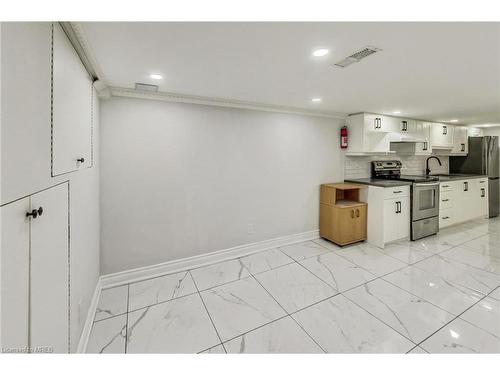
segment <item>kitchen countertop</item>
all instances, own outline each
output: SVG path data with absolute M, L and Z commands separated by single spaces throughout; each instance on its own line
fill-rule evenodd
M 374 186 L 381 187 L 385 187 L 408 186 L 413 184 L 409 181 L 391 180 L 379 179 L 369 178 L 363 178 L 359 179 L 348 179 L 343 182 L 355 183 Z M 430 175 L 430 177 L 435 177 L 439 178 L 439 182 L 479 178 L 483 178 L 488 176 L 484 175 L 466 174 L 451 174 L 449 175 Z
M 361 184 L 382 187 L 389 187 L 404 186 L 408 186 L 412 184 L 412 182 L 408 181 L 391 180 L 379 179 L 367 178 L 364 178 L 360 179 L 349 179 L 344 182 L 348 182 Z
M 451 174 L 447 175 L 429 175 L 432 177 L 438 177 L 440 182 L 458 180 L 470 179 L 479 178 L 483 178 L 488 177 L 487 175 L 467 174 Z

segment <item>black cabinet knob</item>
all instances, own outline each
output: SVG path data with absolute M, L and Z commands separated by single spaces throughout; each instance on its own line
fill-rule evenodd
M 34 219 L 35 219 L 39 216 L 42 216 L 43 212 L 43 207 L 39 207 L 38 209 L 34 209 L 30 212 L 28 212 L 26 213 L 26 217 L 30 217 L 30 216 Z
M 83 158 L 79 158 L 78 157 L 77 162 L 84 163 L 85 159 Z

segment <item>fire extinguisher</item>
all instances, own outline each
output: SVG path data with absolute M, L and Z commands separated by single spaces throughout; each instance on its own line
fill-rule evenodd
M 343 126 L 341 129 L 340 134 L 340 145 L 342 149 L 347 149 L 348 147 L 348 131 L 347 126 Z

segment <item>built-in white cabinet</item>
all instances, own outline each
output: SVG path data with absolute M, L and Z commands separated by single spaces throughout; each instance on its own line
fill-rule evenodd
M 349 132 L 349 143 L 347 155 L 383 154 L 392 153 L 418 155 L 429 155 L 433 153 L 452 155 L 466 155 L 468 151 L 468 137 L 471 133 L 466 127 L 446 124 L 428 122 L 405 118 L 401 118 L 367 113 L 362 113 L 348 116 L 346 122 Z
M 453 149 L 453 136 L 454 126 L 444 124 L 436 123 L 432 123 L 430 132 L 431 148 L 434 149 Z
M 373 186 L 369 186 L 368 189 L 362 189 L 361 194 L 361 199 L 368 203 L 367 226 L 367 242 L 382 249 L 386 243 L 409 237 L 410 231 L 410 186 L 401 186 L 388 188 Z
M 469 127 L 467 129 L 467 133 L 468 137 L 476 137 L 483 136 L 484 134 L 483 130 L 481 128 Z
M 69 239 L 68 182 L 56 186 L 8 204 L 1 207 L 2 234 L 1 247 L 1 347 L 6 348 L 53 348 L 53 352 L 66 353 L 69 349 Z
M 92 106 L 92 80 L 59 23 L 54 23 L 52 33 L 52 176 L 56 176 L 91 166 Z
M 448 226 L 468 221 L 477 218 L 483 218 L 488 217 L 488 179 L 486 178 L 480 178 L 450 181 L 440 183 L 440 212 L 439 225 L 441 229 Z
M 454 155 L 467 155 L 468 151 L 468 132 L 466 127 L 462 126 L 455 126 L 453 132 L 453 147 L 451 153 Z
M 347 152 L 351 154 L 360 153 L 385 153 L 390 152 L 390 134 L 397 130 L 398 123 L 392 117 L 370 114 L 362 113 L 360 114 L 351 115 L 345 120 L 349 130 L 349 144 Z
M 51 136 L 50 132 L 51 96 L 51 22 L 1 22 L 1 101 L 1 169 L 1 204 L 23 197 L 47 187 L 47 183 L 50 179 L 50 154 Z
M 1 30 L 1 96 L 2 100 L 1 119 L 1 195 L 0 204 L 4 204 L 31 194 L 62 181 L 52 177 L 81 168 L 91 166 L 92 126 L 92 82 L 72 46 L 58 23 L 42 22 L 5 22 L 0 24 Z M 83 163 L 76 160 L 84 159 Z

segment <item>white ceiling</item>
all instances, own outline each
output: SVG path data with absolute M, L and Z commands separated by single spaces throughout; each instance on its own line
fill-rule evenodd
M 133 87 L 135 82 L 159 83 L 149 78 L 149 73 L 160 73 L 165 77 L 160 83 L 160 91 L 221 98 L 292 107 L 328 113 L 353 113 L 363 111 L 391 114 L 395 110 L 402 110 L 402 116 L 438 121 L 457 119 L 463 124 L 500 123 L 500 23 L 201 23 L 95 23 L 80 24 L 105 80 L 110 86 Z M 378 47 L 382 51 L 344 69 L 334 68 L 331 64 L 368 45 Z M 327 47 L 332 51 L 326 58 L 312 58 L 311 51 L 318 47 Z M 311 103 L 311 97 L 323 97 L 322 103 Z

